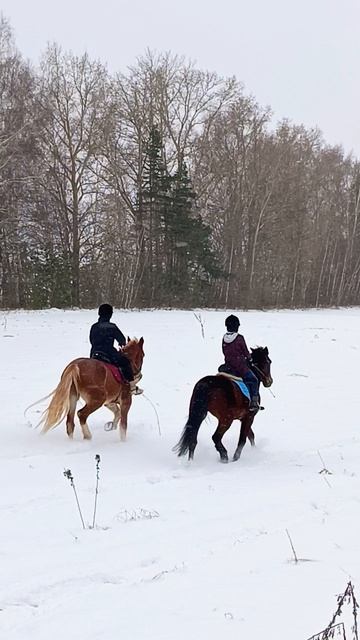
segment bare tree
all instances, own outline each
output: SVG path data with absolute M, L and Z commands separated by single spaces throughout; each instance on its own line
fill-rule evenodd
M 80 305 L 80 270 L 98 246 L 99 202 L 101 194 L 97 168 L 97 154 L 99 149 L 102 123 L 105 112 L 104 100 L 107 80 L 106 71 L 100 63 L 91 61 L 86 53 L 80 58 L 70 54 L 62 53 L 60 48 L 55 45 L 49 47 L 42 61 L 39 99 L 45 122 L 41 138 L 44 157 L 43 180 L 42 185 L 52 199 L 54 212 L 54 218 L 64 251 L 69 257 L 71 277 L 72 305 Z

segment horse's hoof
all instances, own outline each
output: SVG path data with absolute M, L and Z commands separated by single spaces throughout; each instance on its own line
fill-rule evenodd
M 228 456 L 226 453 L 224 456 L 224 454 L 220 456 L 220 462 L 223 463 L 228 463 Z
M 116 428 L 116 427 L 112 421 L 108 421 L 110 422 L 105 423 L 104 428 L 105 431 L 109 431 L 117 429 Z
M 239 452 L 235 451 L 234 455 L 233 456 L 233 460 L 234 462 L 239 460 L 239 459 L 241 455 L 241 451 Z

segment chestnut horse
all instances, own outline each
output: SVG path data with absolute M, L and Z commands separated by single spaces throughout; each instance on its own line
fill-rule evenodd
M 87 424 L 88 416 L 104 405 L 114 413 L 111 429 L 116 429 L 120 418 L 120 440 L 126 440 L 127 422 L 127 417 L 132 401 L 129 382 L 118 382 L 104 362 L 89 358 L 79 358 L 72 361 L 63 371 L 60 382 L 56 388 L 49 396 L 53 396 L 40 424 L 44 424 L 41 432 L 45 433 L 59 424 L 66 415 L 66 427 L 68 436 L 72 439 L 75 425 L 74 418 L 77 402 L 80 397 L 87 403 L 77 412 L 84 439 L 91 439 L 92 435 Z M 143 347 L 144 342 L 143 338 L 130 340 L 130 338 L 122 350 L 130 360 L 135 380 L 140 380 L 144 354 Z
M 218 419 L 218 426 L 212 437 L 216 449 L 219 453 L 222 462 L 228 462 L 227 450 L 222 443 L 222 438 L 235 419 L 239 419 L 241 423 L 240 435 L 238 445 L 233 457 L 234 461 L 238 460 L 248 437 L 252 446 L 256 443 L 252 427 L 255 414 L 249 411 L 249 401 L 243 394 L 235 383 L 229 378 L 220 374 L 205 377 L 198 381 L 195 386 L 191 397 L 188 420 L 183 431 L 180 439 L 174 450 L 181 456 L 188 453 L 190 461 L 193 457 L 197 442 L 197 435 L 201 424 L 209 412 Z M 271 360 L 270 360 L 267 347 L 259 347 L 250 351 L 252 364 L 248 364 L 261 383 L 266 387 L 270 387 L 273 382 L 270 371 Z

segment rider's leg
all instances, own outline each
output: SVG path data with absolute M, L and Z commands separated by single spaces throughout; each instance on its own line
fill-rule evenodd
M 139 395 L 144 391 L 138 387 L 135 381 L 130 361 L 125 354 L 116 352 L 116 364 L 120 369 L 124 376 L 127 382 L 129 382 L 131 392 L 135 395 Z
M 249 370 L 244 374 L 243 379 L 247 386 L 248 387 L 251 399 L 250 404 L 250 411 L 258 411 L 259 407 L 259 382 L 255 375 L 252 371 Z

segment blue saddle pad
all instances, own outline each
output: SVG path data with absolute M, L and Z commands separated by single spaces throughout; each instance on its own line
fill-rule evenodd
M 248 388 L 244 382 L 239 380 L 233 380 L 234 384 L 236 384 L 239 388 L 243 394 L 249 401 L 251 400 L 250 395 Z

